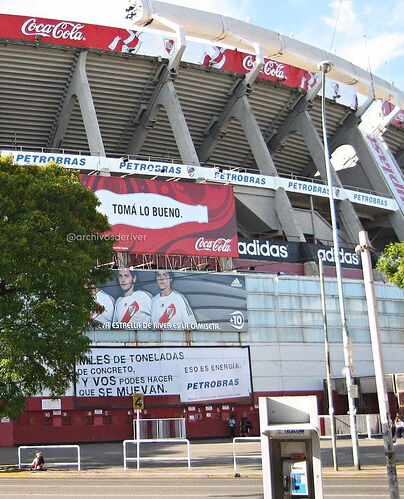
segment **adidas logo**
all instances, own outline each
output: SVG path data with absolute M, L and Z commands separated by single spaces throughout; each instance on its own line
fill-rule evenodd
M 242 285 L 238 278 L 236 278 L 232 281 L 231 286 L 234 287 L 242 287 Z

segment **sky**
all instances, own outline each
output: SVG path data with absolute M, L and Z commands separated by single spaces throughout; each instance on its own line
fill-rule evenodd
M 215 12 L 293 37 L 298 40 L 326 50 L 348 60 L 390 82 L 404 92 L 404 0 L 237 0 L 204 0 L 201 4 L 202 10 Z M 71 0 L 64 2 L 52 0 L 1 0 L 0 13 L 24 15 L 123 27 L 129 27 L 129 21 L 125 19 L 125 10 L 129 4 L 128 0 Z M 195 0 L 172 0 L 168 3 L 195 8 Z

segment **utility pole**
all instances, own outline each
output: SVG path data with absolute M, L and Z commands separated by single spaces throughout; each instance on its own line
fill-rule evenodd
M 323 264 L 321 255 L 318 260 L 319 266 L 320 284 L 323 319 L 324 341 L 326 373 L 326 378 L 328 401 L 328 408 L 330 420 L 330 424 L 334 470 L 338 472 L 338 466 L 336 442 L 335 419 L 333 399 L 333 391 L 331 381 L 331 367 L 328 336 L 328 330 L 326 306 L 325 291 L 324 281 Z
M 353 381 L 354 377 L 352 357 L 352 348 L 351 341 L 348 332 L 345 310 L 341 266 L 339 255 L 339 243 L 337 231 L 335 203 L 334 196 L 331 164 L 328 145 L 326 121 L 325 100 L 325 74 L 331 70 L 332 63 L 328 61 L 322 61 L 317 67 L 322 75 L 322 98 L 321 102 L 323 142 L 324 146 L 324 157 L 326 169 L 332 230 L 334 253 L 336 276 L 338 291 L 339 305 L 339 309 L 342 326 L 342 335 L 344 359 L 344 372 L 346 383 L 348 402 L 353 459 L 353 463 L 355 470 L 360 470 L 359 449 L 356 420 L 356 410 L 353 397 L 358 395 L 353 391 L 356 387 Z
M 374 366 L 380 418 L 384 443 L 384 447 L 390 495 L 390 499 L 399 499 L 399 492 L 393 445 L 391 426 L 391 422 L 388 404 L 382 353 L 379 329 L 377 307 L 374 286 L 373 274 L 370 254 L 373 249 L 369 241 L 367 232 L 362 230 L 359 234 L 359 245 L 355 247 L 355 252 L 361 256 L 366 297 L 367 303 L 369 323 Z

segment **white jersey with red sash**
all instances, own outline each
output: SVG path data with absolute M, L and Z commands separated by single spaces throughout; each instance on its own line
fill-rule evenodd
M 180 325 L 175 329 L 182 329 L 186 328 L 186 325 L 194 324 L 196 323 L 196 319 L 187 299 L 179 292 L 172 290 L 169 295 L 165 296 L 157 295 L 152 298 L 151 307 L 151 312 L 152 324 L 154 329 L 164 329 L 164 324 L 168 324 L 171 325 L 175 323 Z
M 95 320 L 102 322 L 111 322 L 113 318 L 114 308 L 114 299 L 107 293 L 102 290 L 98 290 L 98 292 L 93 296 L 96 302 L 103 307 L 103 311 L 98 312 L 94 312 L 91 317 Z
M 129 323 L 143 323 L 150 324 L 151 296 L 143 290 L 137 290 L 128 296 L 119 297 L 116 301 L 113 322 Z

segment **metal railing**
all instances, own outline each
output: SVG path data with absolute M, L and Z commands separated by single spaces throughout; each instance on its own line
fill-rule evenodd
M 18 467 L 20 468 L 23 466 L 30 466 L 32 462 L 32 458 L 30 462 L 22 462 L 21 455 L 21 451 L 25 449 L 44 449 L 42 450 L 51 449 L 61 449 L 72 448 L 77 450 L 77 461 L 62 462 L 56 461 L 53 462 L 48 460 L 45 455 L 45 465 L 47 466 L 51 465 L 62 466 L 77 466 L 79 471 L 81 470 L 80 447 L 79 445 L 48 445 L 44 446 L 18 446 Z
M 372 438 L 376 436 L 380 436 L 382 434 L 380 422 L 380 418 L 378 414 L 357 414 L 356 417 L 357 431 L 359 436 L 365 436 L 368 438 Z M 350 432 L 349 415 L 336 415 L 335 418 L 336 436 L 349 436 Z M 330 419 L 330 415 L 319 415 L 320 428 L 325 428 L 320 438 L 326 439 L 331 438 Z M 323 425 L 320 424 L 323 420 Z
M 186 460 L 188 464 L 188 470 L 191 470 L 191 466 L 190 443 L 188 439 L 182 438 L 170 438 L 168 439 L 145 439 L 127 440 L 123 441 L 123 448 L 124 470 L 127 471 L 127 462 L 131 462 L 136 461 L 137 465 L 137 470 L 140 470 L 140 461 L 182 461 Z M 187 447 L 187 457 L 168 456 L 160 457 L 152 456 L 154 457 L 140 457 L 140 450 L 141 444 L 150 443 L 169 443 L 171 444 L 175 442 L 183 444 L 185 443 Z M 136 444 L 136 457 L 127 457 L 127 444 Z
M 182 439 L 186 438 L 186 431 L 185 418 L 162 418 L 158 419 L 138 419 L 139 429 L 139 439 L 169 439 L 173 438 Z M 134 439 L 137 439 L 136 426 L 137 428 L 137 420 L 133 419 L 133 429 Z
M 235 475 L 237 472 L 237 459 L 262 459 L 261 452 L 260 454 L 246 455 L 237 455 L 236 452 L 236 444 L 237 442 L 241 442 L 254 441 L 259 442 L 261 441 L 261 437 L 234 437 L 233 440 L 233 464 Z

